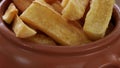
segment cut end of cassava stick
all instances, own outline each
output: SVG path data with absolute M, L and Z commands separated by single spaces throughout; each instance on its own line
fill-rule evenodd
M 34 1 L 22 14 L 21 16 L 20 16 L 22 20 L 26 22 L 28 24 L 32 26 L 37 28 L 38 30 L 42 31 L 52 38 L 56 41 L 62 45 L 77 45 L 84 44 L 88 42 L 88 40 L 82 31 L 80 31 L 73 27 L 70 27 L 73 25 L 68 24 L 66 20 L 63 18 L 62 17 L 60 14 L 53 10 L 52 9 L 52 8 L 46 5 L 44 4 L 46 3 L 41 3 L 37 1 Z
M 13 3 L 11 3 L 5 13 L 2 17 L 4 21 L 8 24 L 12 24 L 11 23 L 13 20 L 16 14 L 18 14 L 18 10 Z
M 73 20 L 78 20 L 82 18 L 85 12 L 86 8 L 89 3 L 89 0 L 68 0 L 68 1 L 62 12 L 62 16 L 67 19 L 70 20 L 75 21 Z M 64 3 L 64 0 L 63 1 Z M 65 2 L 66 2 L 66 1 L 65 0 Z
M 15 19 L 13 23 L 13 27 L 12 28 L 16 35 L 16 37 L 23 38 L 27 38 L 33 36 L 37 33 L 36 31 L 29 27 L 25 24 L 23 22 L 19 17 L 19 16 L 16 15 Z

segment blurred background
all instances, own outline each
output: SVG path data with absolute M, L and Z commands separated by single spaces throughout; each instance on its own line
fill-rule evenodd
M 116 2 L 120 8 L 120 0 L 116 0 Z

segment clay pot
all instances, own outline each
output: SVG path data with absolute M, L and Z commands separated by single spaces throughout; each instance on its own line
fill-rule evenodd
M 8 25 L 4 24 L 4 22 L 1 18 L 4 12 L 12 1 L 13 0 L 2 0 L 2 1 L 0 4 L 0 68 L 120 68 L 120 18 L 119 9 L 117 5 L 114 6 L 113 16 L 112 17 L 112 21 L 114 24 L 114 28 L 110 34 L 109 34 L 104 38 L 97 41 L 79 46 L 51 46 L 47 45 L 47 46 L 35 44 L 30 42 L 26 42 L 20 39 L 16 38 L 14 34 L 8 27 Z

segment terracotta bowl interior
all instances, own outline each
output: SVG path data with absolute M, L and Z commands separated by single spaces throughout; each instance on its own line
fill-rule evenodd
M 3 0 L 1 4 L 0 5 L 0 31 L 4 36 L 4 37 L 14 43 L 15 47 L 16 46 L 30 50 L 37 51 L 43 51 L 48 53 L 49 52 L 59 54 L 74 54 L 79 53 L 83 54 L 84 53 L 88 53 L 100 50 L 106 47 L 110 44 L 111 44 L 110 42 L 114 41 L 117 37 L 118 39 L 119 33 L 118 34 L 120 27 L 120 18 L 119 9 L 116 4 L 115 6 L 114 6 L 112 18 L 111 20 L 114 25 L 114 30 L 113 28 L 112 32 L 102 39 L 99 40 L 91 43 L 86 44 L 79 46 L 56 46 L 42 45 L 29 42 L 26 42 L 21 39 L 16 38 L 14 33 L 8 28 L 8 24 L 7 26 L 1 18 L 1 16 L 5 13 L 3 12 L 7 9 L 8 5 L 13 1 L 11 0 Z

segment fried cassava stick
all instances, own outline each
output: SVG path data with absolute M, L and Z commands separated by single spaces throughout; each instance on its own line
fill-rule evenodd
M 90 7 L 90 9 L 88 13 L 87 14 L 84 26 L 84 30 L 88 36 L 91 40 L 96 40 L 104 37 L 105 34 L 108 27 L 109 23 L 111 19 L 113 8 L 115 1 L 116 0 L 92 0 Z
M 63 18 L 62 17 L 60 14 L 50 7 L 46 5 L 46 3 L 35 1 L 20 15 L 22 16 L 20 16 L 22 20 L 26 22 L 27 24 L 32 26 L 36 28 L 41 31 L 42 31 L 52 38 L 59 43 L 63 45 L 77 45 L 87 43 L 89 41 L 86 37 L 83 32 L 77 29 L 75 29 L 77 28 L 67 23 L 67 21 Z

